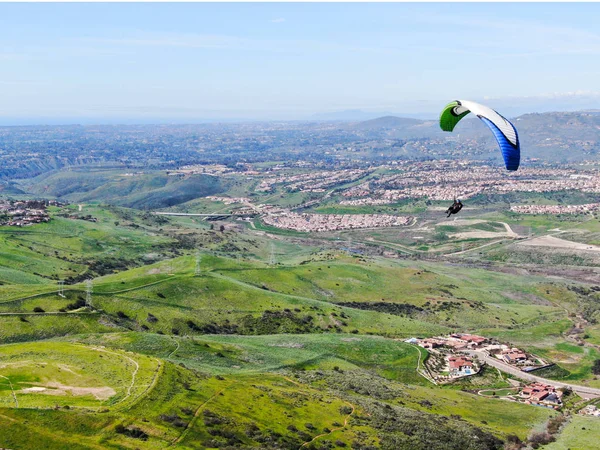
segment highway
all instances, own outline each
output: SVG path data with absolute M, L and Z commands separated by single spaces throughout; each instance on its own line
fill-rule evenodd
M 154 212 L 155 215 L 176 216 L 189 216 L 210 217 L 214 217 L 233 216 L 233 214 L 227 214 L 219 213 L 209 214 L 191 213 L 187 213 L 165 212 Z

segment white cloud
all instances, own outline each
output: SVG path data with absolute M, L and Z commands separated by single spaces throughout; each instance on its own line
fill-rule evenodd
M 282 23 L 286 21 L 286 19 L 284 18 L 276 18 L 274 19 L 273 19 L 269 22 L 276 23 Z

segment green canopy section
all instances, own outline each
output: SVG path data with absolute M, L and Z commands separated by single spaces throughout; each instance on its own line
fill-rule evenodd
M 457 101 L 453 101 L 446 105 L 442 111 L 440 117 L 440 126 L 443 131 L 451 132 L 459 121 L 470 112 L 468 109 L 462 108 L 457 108 L 462 105 Z M 460 110 L 460 114 L 459 112 L 458 115 L 456 110 Z

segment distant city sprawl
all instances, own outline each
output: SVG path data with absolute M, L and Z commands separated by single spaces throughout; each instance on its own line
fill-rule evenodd
M 173 125 L 85 125 L 0 127 L 0 179 L 26 178 L 64 167 L 98 165 L 127 168 L 162 169 L 172 170 L 186 166 L 217 164 L 224 166 L 223 173 L 245 163 L 282 162 L 286 164 L 307 161 L 323 169 L 345 168 L 354 170 L 354 176 L 360 176 L 360 170 L 392 162 L 466 159 L 501 166 L 501 158 L 494 139 L 484 125 L 471 121 L 461 124 L 460 135 L 442 133 L 436 120 L 420 120 L 395 117 L 382 118 L 360 122 L 273 122 Z M 514 119 L 524 137 L 523 168 L 534 166 L 538 162 L 549 164 L 562 164 L 592 159 L 600 152 L 600 114 L 591 112 L 527 114 Z M 305 177 L 296 180 L 300 189 L 310 180 Z M 332 180 L 311 187 L 316 190 L 326 188 Z M 269 178 L 259 189 L 266 189 L 276 180 Z

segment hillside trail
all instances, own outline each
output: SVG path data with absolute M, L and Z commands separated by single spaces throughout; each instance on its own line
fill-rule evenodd
M 135 368 L 132 374 L 132 378 L 131 382 L 128 387 L 126 396 L 116 404 L 122 403 L 131 396 L 131 392 L 135 384 L 137 374 L 139 370 L 139 364 L 135 360 L 128 356 L 96 347 L 90 347 L 95 350 L 102 352 L 119 356 L 128 360 L 134 364 Z
M 331 307 L 332 303 L 322 300 L 312 298 L 289 294 L 282 293 L 277 291 L 269 290 L 265 290 L 258 286 L 237 279 L 217 272 L 208 272 L 207 274 L 212 277 L 222 279 L 230 282 L 237 285 L 255 290 L 261 291 L 261 292 L 292 299 L 306 301 L 317 304 L 322 305 L 327 305 Z M 342 309 L 351 310 L 352 308 L 341 306 Z
M 110 291 L 103 291 L 95 292 L 95 295 L 116 295 L 142 289 L 164 283 L 168 281 L 172 281 L 177 278 L 181 278 L 181 275 L 174 275 L 164 279 L 133 287 L 120 290 Z M 45 296 L 52 294 L 56 292 L 56 287 L 53 287 L 51 291 L 44 292 L 7 300 L 0 303 L 4 304 L 9 303 L 13 303 Z M 40 315 L 49 314 L 75 314 L 72 312 L 67 311 L 66 313 L 58 312 L 35 313 Z M 83 293 L 86 291 L 82 289 L 65 289 L 65 292 L 78 292 Z M 0 313 L 0 315 L 32 314 L 26 312 L 24 313 Z M 89 312 L 86 314 L 95 313 L 93 312 Z
M 332 429 L 329 433 L 324 433 L 314 437 L 311 441 L 307 441 L 299 447 L 302 448 L 307 445 L 308 445 L 321 437 L 325 436 L 337 431 L 341 430 L 347 426 L 350 418 L 355 412 L 355 405 L 354 405 L 347 401 L 343 401 L 353 409 L 345 418 L 343 426 Z M 283 376 L 284 379 L 293 384 L 299 387 L 304 387 L 302 384 L 286 376 Z
M 182 441 L 192 427 L 196 421 L 200 413 L 204 407 L 222 393 L 237 383 L 237 381 L 234 381 L 219 391 L 215 393 L 198 407 L 195 412 L 194 415 L 183 431 L 180 436 L 174 439 L 169 445 L 170 446 L 178 443 Z
M 352 415 L 354 414 L 355 410 L 355 406 L 349 402 L 345 401 L 346 404 L 352 408 L 352 410 L 345 418 L 343 426 L 332 429 L 327 433 L 323 433 L 314 437 L 313 439 L 302 444 L 299 448 L 300 449 L 310 444 L 320 438 L 331 434 L 337 431 L 344 429 L 348 424 L 348 422 Z
M 173 338 L 176 344 L 176 348 L 165 358 L 167 359 L 171 358 L 180 348 L 180 344 L 178 339 Z
M 63 431 L 48 431 L 41 427 L 36 427 L 35 432 L 38 438 L 46 437 L 49 438 L 61 438 L 65 440 L 65 442 L 70 442 L 71 435 Z M 79 435 L 77 437 L 79 445 L 83 443 L 90 448 L 101 450 L 105 450 L 106 447 L 93 440 L 94 436 L 85 436 Z M 0 413 L 0 417 L 11 422 L 19 424 L 26 428 L 31 428 L 32 424 L 26 420 L 18 420 Z
M 0 374 L 0 378 L 6 379 L 8 381 L 11 391 L 11 392 L 17 408 L 19 407 L 19 404 L 11 381 L 8 377 L 1 375 Z

